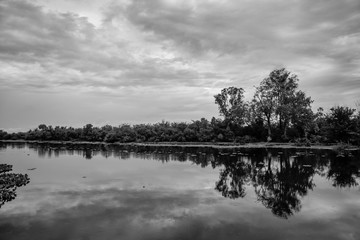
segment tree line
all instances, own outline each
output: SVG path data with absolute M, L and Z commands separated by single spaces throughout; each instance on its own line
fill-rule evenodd
M 220 114 L 223 118 L 213 118 L 209 120 L 203 118 L 190 122 L 172 122 L 164 121 L 153 124 L 122 124 L 118 126 L 108 126 L 96 127 L 91 124 L 87 124 L 83 127 L 77 128 L 62 126 L 54 126 L 41 124 L 36 128 L 26 132 L 10 133 L 0 130 L 0 139 L 19 140 L 17 139 L 46 141 L 50 140 L 67 141 L 95 141 L 111 143 L 118 142 L 231 142 L 242 143 L 262 141 L 291 142 L 301 145 L 308 145 L 314 143 L 333 143 L 340 142 L 360 145 L 360 112 L 355 109 L 344 106 L 335 106 L 325 113 L 322 107 L 314 113 L 311 107 L 313 100 L 302 91 L 298 89 L 298 77 L 285 69 L 274 69 L 256 88 L 253 98 L 249 101 L 245 100 L 243 88 L 233 87 L 224 88 L 220 93 L 214 96 Z

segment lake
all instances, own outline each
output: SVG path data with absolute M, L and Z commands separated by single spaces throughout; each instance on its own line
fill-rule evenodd
M 12 171 L 0 173 L 3 179 L 6 173 L 27 174 L 30 181 L 16 188 L 6 188 L 4 183 L 0 184 L 2 199 L 0 211 L 0 239 L 79 239 L 83 240 L 98 239 L 299 239 L 360 239 L 360 151 L 340 153 L 328 150 L 298 149 L 265 149 L 190 147 L 133 146 L 17 143 L 0 143 L 0 164 L 12 165 Z M 6 202 L 8 192 L 17 194 Z

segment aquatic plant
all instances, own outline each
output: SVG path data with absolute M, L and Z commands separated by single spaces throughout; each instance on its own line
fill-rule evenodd
M 27 185 L 30 181 L 30 179 L 27 174 L 9 173 L 12 169 L 12 165 L 6 164 L 0 164 L 0 208 L 7 202 L 11 201 L 15 199 L 17 195 L 16 192 L 17 187 L 19 187 Z

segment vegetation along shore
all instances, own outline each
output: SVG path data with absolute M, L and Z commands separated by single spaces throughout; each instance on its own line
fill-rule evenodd
M 311 105 L 314 101 L 298 88 L 299 78 L 283 68 L 274 70 L 256 87 L 254 97 L 247 102 L 244 97 L 244 89 L 236 87 L 223 88 L 220 93 L 214 96 L 221 118 L 214 117 L 210 120 L 203 118 L 189 122 L 170 122 L 164 121 L 153 124 L 122 124 L 118 126 L 107 125 L 100 127 L 89 124 L 79 128 L 41 124 L 36 128 L 25 132 L 9 133 L 0 129 L 0 140 L 52 141 L 111 143 L 118 143 L 179 144 L 186 145 L 197 144 L 220 146 L 235 146 L 244 145 L 253 147 L 260 146 L 286 146 L 297 147 L 301 146 L 308 147 L 313 145 L 321 147 L 327 147 L 338 144 L 345 145 L 360 146 L 360 111 L 346 106 L 335 106 L 326 111 L 322 107 L 313 112 Z M 356 104 L 360 107 L 360 103 Z
M 315 144 L 306 146 L 304 145 L 293 143 L 271 142 L 259 142 L 249 143 L 241 144 L 243 143 L 220 142 L 141 142 L 143 143 L 137 142 L 122 143 L 118 142 L 114 143 L 100 142 L 78 141 L 57 141 L 51 140 L 47 141 L 35 140 L 0 140 L 0 143 L 13 143 L 17 144 L 26 143 L 48 145 L 59 147 L 59 148 L 64 147 L 102 146 L 104 145 L 119 146 L 138 146 L 171 147 L 200 147 L 223 148 L 257 148 L 282 149 L 286 148 L 297 149 L 306 149 L 341 150 L 360 150 L 360 146 L 356 146 L 348 144 L 341 143 L 325 144 Z

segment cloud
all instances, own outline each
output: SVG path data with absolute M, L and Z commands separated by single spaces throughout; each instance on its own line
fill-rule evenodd
M 270 46 L 277 49 L 289 47 L 310 48 L 312 44 L 320 44 L 322 40 L 337 36 L 345 31 L 339 27 L 345 25 L 348 32 L 357 31 L 357 27 L 354 23 L 359 18 L 357 10 L 359 6 L 358 1 L 349 1 L 345 4 L 340 1 L 319 1 L 315 4 L 311 1 L 239 1 L 235 2 L 231 1 L 174 1 L 170 2 L 161 0 L 152 1 L 138 0 L 125 5 L 114 4 L 107 13 L 107 21 L 116 19 L 120 20 L 125 19 L 145 31 L 153 34 L 164 40 L 171 40 L 177 45 L 185 48 L 196 55 L 202 52 L 209 52 L 214 51 L 220 54 L 232 54 L 237 53 L 242 54 L 256 50 L 268 49 Z
M 359 35 L 357 30 L 359 17 L 356 10 L 359 6 L 359 2 L 350 0 L 345 3 L 337 1 L 320 1 L 316 3 L 309 1 L 237 1 L 153 1 L 137 0 L 118 3 L 114 2 L 103 8 L 103 21 L 100 27 L 95 27 L 86 17 L 70 12 L 63 13 L 49 10 L 26 1 L 5 1 L 1 4 L 2 18 L 1 31 L 3 44 L 0 46 L 2 77 L 5 86 L 22 86 L 32 88 L 52 88 L 61 86 L 104 87 L 111 89 L 123 86 L 148 86 L 165 87 L 174 86 L 213 87 L 217 88 L 243 83 L 245 89 L 257 84 L 253 79 L 257 78 L 259 83 L 273 68 L 284 66 L 296 69 L 304 69 L 298 75 L 311 70 L 311 66 L 320 64 L 333 65 L 331 70 L 346 71 L 345 82 L 348 75 L 360 77 L 356 67 L 359 62 L 358 50 Z
M 315 105 L 329 108 L 335 104 L 352 106 L 358 99 L 360 77 L 359 66 L 360 61 L 359 2 L 355 0 L 303 1 L 298 0 L 288 1 L 280 0 L 270 1 L 221 1 L 205 0 L 199 1 L 155 0 L 91 1 L 84 6 L 84 1 L 55 1 L 39 0 L 35 2 L 16 0 L 2 0 L 0 4 L 0 90 L 14 92 L 38 92 L 63 94 L 64 105 L 75 105 L 87 115 L 91 116 L 91 107 L 81 108 L 90 95 L 112 97 L 113 103 L 122 98 L 121 104 L 137 109 L 147 105 L 149 112 L 146 116 L 160 120 L 164 116 L 177 116 L 169 120 L 190 119 L 217 115 L 212 96 L 225 87 L 234 86 L 245 88 L 247 98 L 251 99 L 255 86 L 275 68 L 284 67 L 299 76 L 301 89 L 315 100 Z M 67 102 L 66 97 L 76 92 L 80 94 L 77 101 Z M 133 111 L 126 115 L 138 119 L 142 118 Z M 4 103 L 2 110 L 12 107 Z M 161 104 L 152 98 L 162 98 Z M 20 97 L 14 95 L 3 101 Z M 120 120 L 133 122 L 130 118 Z M 187 116 L 186 109 L 192 112 Z M 7 126 L 13 128 L 22 126 Z
M 359 75 L 357 66 L 359 62 L 359 39 L 358 30 L 360 19 L 358 12 L 360 5 L 358 1 L 299 1 L 200 1 L 173 1 L 169 2 L 160 0 L 152 1 L 139 0 L 133 1 L 126 5 L 114 5 L 106 14 L 107 21 L 123 21 L 124 18 L 139 29 L 149 34 L 148 40 L 167 42 L 173 48 L 203 64 L 207 60 L 213 71 L 225 74 L 230 79 L 239 78 L 250 79 L 249 72 L 260 72 L 258 82 L 274 67 L 285 66 L 295 69 L 302 68 L 310 71 L 312 66 L 321 64 L 331 65 L 333 71 L 346 71 L 343 81 L 353 81 L 348 77 L 355 74 L 358 79 Z M 313 78 L 305 81 L 313 81 Z
M 171 56 L 162 57 L 161 54 L 167 54 L 156 44 L 148 45 L 130 34 L 124 39 L 122 29 L 118 29 L 108 25 L 100 29 L 95 27 L 85 18 L 73 13 L 62 13 L 46 11 L 42 8 L 25 1 L 4 1 L 1 6 L 3 20 L 1 26 L 3 44 L 0 48 L 2 73 L 1 79 L 5 86 L 19 86 L 33 88 L 52 88 L 60 86 L 86 86 L 114 88 L 124 86 L 156 86 L 181 85 L 197 85 L 197 80 L 202 81 L 203 75 L 190 67 L 182 59 Z M 154 48 L 149 51 L 145 49 L 153 45 Z

